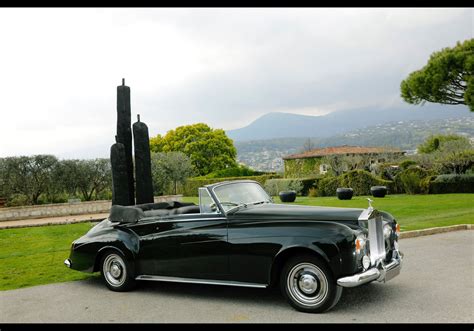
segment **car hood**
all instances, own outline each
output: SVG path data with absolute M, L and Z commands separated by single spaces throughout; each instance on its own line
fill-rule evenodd
M 273 219 L 306 220 L 337 221 L 357 221 L 359 217 L 364 209 L 360 208 L 348 208 L 330 207 L 308 206 L 292 205 L 270 203 L 266 204 L 244 207 L 232 214 L 236 217 L 243 218 Z

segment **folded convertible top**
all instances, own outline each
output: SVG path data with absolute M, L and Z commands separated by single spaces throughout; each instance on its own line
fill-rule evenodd
M 199 213 L 199 206 L 197 206 L 193 203 L 190 203 L 175 201 L 170 202 L 150 203 L 131 206 L 113 205 L 111 208 L 109 216 L 109 221 L 113 222 L 128 223 L 135 223 L 143 218 L 153 216 L 162 216 L 174 214 L 193 213 Z

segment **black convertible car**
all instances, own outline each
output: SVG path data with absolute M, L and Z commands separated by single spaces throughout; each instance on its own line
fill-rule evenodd
M 335 306 L 342 293 L 343 287 L 352 287 L 374 281 L 385 282 L 399 274 L 403 257 L 398 248 L 399 225 L 390 214 L 375 209 L 370 206 L 366 209 L 318 207 L 276 204 L 257 182 L 244 180 L 217 183 L 199 189 L 199 204 L 175 202 L 156 203 L 131 206 L 113 206 L 108 218 L 96 225 L 86 234 L 72 243 L 70 256 L 64 263 L 72 269 L 88 272 L 100 271 L 107 287 L 114 291 L 131 290 L 138 280 L 163 281 L 252 287 L 263 288 L 278 284 L 290 304 L 298 310 L 306 312 L 323 312 Z

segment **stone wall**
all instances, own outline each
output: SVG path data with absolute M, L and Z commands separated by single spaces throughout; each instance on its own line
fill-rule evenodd
M 111 200 L 100 200 L 98 201 L 78 202 L 41 205 L 0 208 L 0 221 L 6 221 L 38 218 L 74 215 L 89 214 L 108 213 L 111 207 Z M 160 196 L 154 197 L 154 202 L 173 201 L 182 201 L 182 195 L 170 195 L 168 196 Z

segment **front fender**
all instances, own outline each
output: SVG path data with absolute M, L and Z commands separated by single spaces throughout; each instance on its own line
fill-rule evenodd
M 289 256 L 306 252 L 312 253 L 322 258 L 327 264 L 335 277 L 345 274 L 356 269 L 356 263 L 353 255 L 355 235 L 352 229 L 343 224 L 331 222 L 322 222 L 315 226 L 304 236 L 293 237 L 279 250 L 274 259 L 272 269 L 280 267 Z

